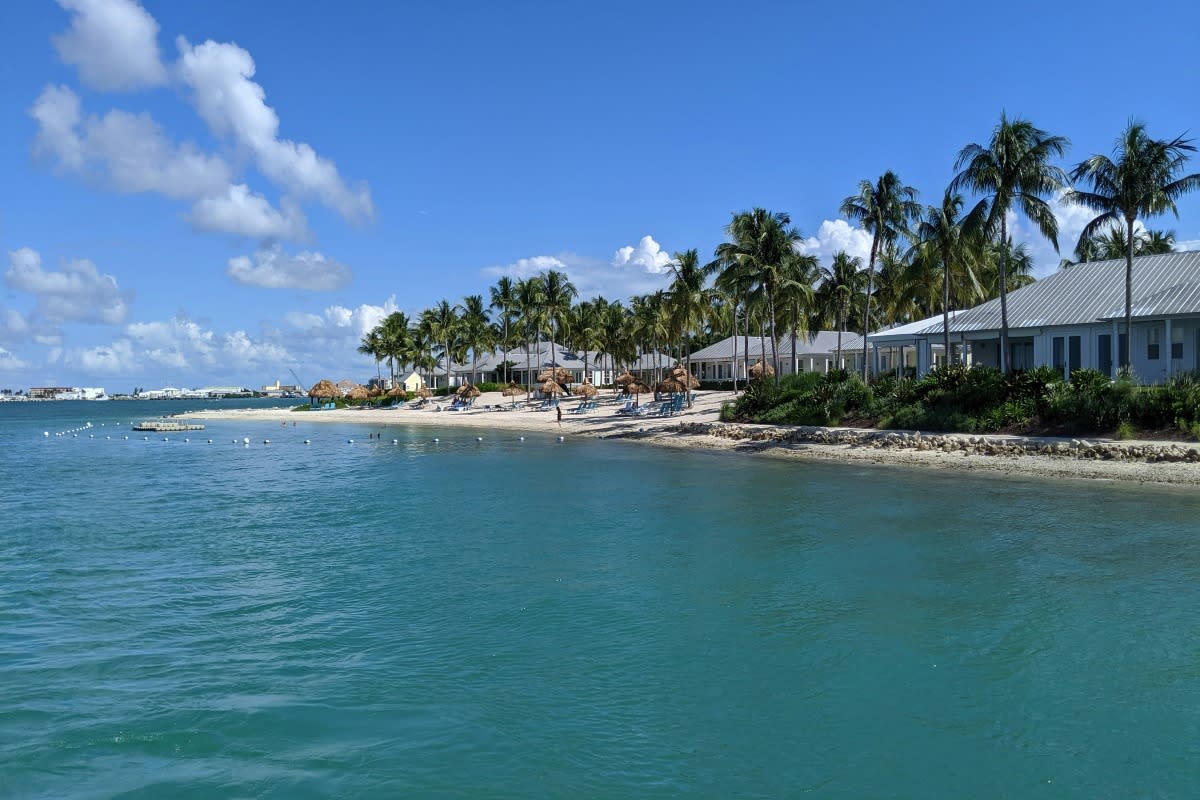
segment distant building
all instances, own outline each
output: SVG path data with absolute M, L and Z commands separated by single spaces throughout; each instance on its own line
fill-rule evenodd
M 56 399 L 60 394 L 72 392 L 72 387 L 32 387 L 29 391 L 29 396 L 34 399 Z

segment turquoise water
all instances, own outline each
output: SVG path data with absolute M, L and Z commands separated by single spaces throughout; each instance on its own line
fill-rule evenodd
M 212 422 L 204 433 L 140 439 L 126 424 L 161 412 L 155 403 L 0 404 L 0 796 L 18 798 L 301 798 L 314 797 L 549 798 L 1188 797 L 1200 778 L 1200 502 L 1192 491 L 770 461 L 726 454 L 663 451 L 635 444 L 498 433 L 380 427 L 382 441 L 358 426 Z M 78 438 L 52 435 L 90 422 Z

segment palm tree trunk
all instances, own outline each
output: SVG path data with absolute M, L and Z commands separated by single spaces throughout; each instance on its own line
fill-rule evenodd
M 1134 226 L 1135 218 L 1127 215 L 1127 244 L 1125 286 L 1125 337 L 1126 343 L 1125 356 L 1121 365 L 1122 367 L 1131 365 L 1132 345 L 1131 327 L 1132 309 L 1132 265 L 1134 249 Z M 1170 348 L 1170 342 L 1166 346 Z
M 1000 258 L 998 276 L 1001 312 L 1000 351 L 1000 366 L 1003 374 L 1008 374 L 1010 370 L 1009 355 L 1009 344 L 1007 306 L 1007 228 L 1006 219 L 1002 214 L 1001 224 Z
M 846 314 L 845 305 L 845 300 L 843 299 L 838 302 L 837 341 L 835 359 L 836 368 L 839 370 L 844 369 L 841 363 L 842 341 L 842 335 L 845 324 L 845 318 Z
M 509 370 L 507 357 L 509 340 L 508 328 L 509 322 L 509 312 L 507 307 L 504 308 L 504 339 L 502 356 L 503 360 L 504 374 L 504 380 L 507 386 L 509 378 Z
M 744 341 L 744 366 L 748 374 L 749 364 L 749 342 L 748 342 L 750 330 L 749 307 L 749 300 L 748 296 L 744 304 L 745 308 L 745 329 L 746 337 Z M 749 377 L 747 373 L 747 384 L 749 381 Z
M 768 303 L 770 318 L 770 324 L 772 359 L 772 364 L 775 372 L 774 381 L 778 382 L 781 372 L 778 353 L 775 304 L 774 289 L 769 292 Z
M 797 304 L 794 299 L 791 305 L 791 356 L 793 364 L 793 374 L 798 373 L 797 338 L 797 331 L 798 325 L 797 323 L 799 311 Z
M 736 396 L 737 390 L 736 359 L 737 353 L 736 339 L 738 330 L 737 321 L 738 304 L 735 300 L 733 308 L 732 329 L 733 339 L 731 353 L 731 374 L 733 381 L 733 391 Z
M 867 382 L 868 376 L 868 342 L 867 338 L 870 328 L 870 312 L 873 287 L 873 277 L 879 239 L 878 231 L 873 237 L 868 268 L 868 276 L 864 313 L 863 336 L 864 340 L 863 349 L 863 362 L 861 368 L 861 375 L 863 382 Z
M 950 268 L 948 259 L 943 258 L 943 290 L 942 294 L 943 316 L 944 338 L 944 355 L 946 360 L 946 364 L 950 366 L 951 360 L 949 300 L 950 290 Z

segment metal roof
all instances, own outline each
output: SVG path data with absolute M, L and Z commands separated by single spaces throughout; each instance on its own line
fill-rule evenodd
M 1085 325 L 1124 316 L 1125 259 L 1080 264 L 1058 271 L 1007 295 L 1009 329 L 1036 328 L 1051 326 Z M 1152 317 L 1200 314 L 1200 252 L 1189 251 L 1134 258 L 1133 267 L 1133 308 L 1135 317 Z M 998 331 L 1001 325 L 1000 300 L 996 298 L 958 314 L 951 324 L 952 333 Z M 942 321 L 939 315 L 925 328 L 911 331 L 910 336 L 941 335 Z M 885 337 L 891 331 L 878 334 Z
M 750 358 L 772 357 L 771 340 L 767 337 L 731 336 L 691 354 L 690 361 L 710 361 L 733 360 L 735 342 L 737 356 L 742 358 L 748 345 Z M 803 356 L 832 354 L 837 348 L 838 331 L 816 331 L 809 335 L 797 335 L 797 355 Z M 791 338 L 788 334 L 780 338 L 776 349 L 780 357 L 792 357 Z M 847 342 L 855 338 L 861 348 L 861 337 L 854 333 L 842 332 L 842 351 L 848 350 Z

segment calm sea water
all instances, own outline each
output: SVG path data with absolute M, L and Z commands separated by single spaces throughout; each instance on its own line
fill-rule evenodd
M 356 426 L 211 422 L 204 433 L 142 439 L 127 423 L 182 406 L 112 402 L 0 405 L 0 796 L 7 798 L 301 798 L 314 797 L 544 798 L 1191 797 L 1200 779 L 1200 501 L 1192 491 L 770 461 L 723 454 L 662 451 L 633 444 L 511 434 L 381 427 L 382 441 Z

